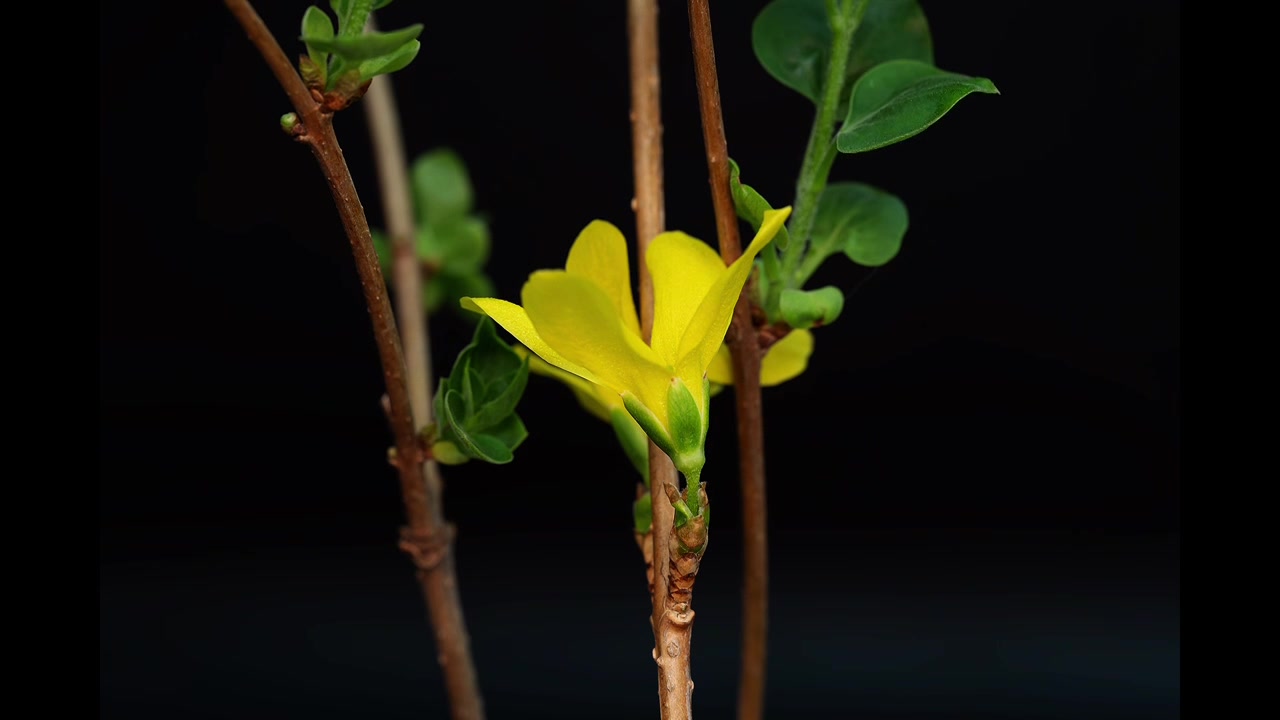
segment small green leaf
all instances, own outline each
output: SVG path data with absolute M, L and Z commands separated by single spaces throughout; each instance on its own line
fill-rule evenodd
M 817 103 L 822 95 L 828 59 L 832 51 L 832 28 L 828 20 L 825 0 L 774 0 L 759 13 L 752 26 L 752 43 L 757 59 L 772 77 Z M 917 0 L 869 0 L 869 4 L 854 34 L 837 116 L 844 116 L 848 97 L 848 87 L 870 68 L 888 60 L 911 59 L 933 63 L 931 38 L 927 20 Z
M 394 0 L 374 0 L 372 8 L 375 11 L 384 7 L 388 6 Z
M 338 18 L 339 36 L 353 36 L 361 34 L 377 0 L 331 0 L 331 6 Z
M 456 275 L 466 275 L 479 271 L 488 260 L 491 244 L 488 224 L 484 219 L 474 216 L 458 217 L 443 224 L 432 224 L 440 250 L 440 260 L 446 272 Z
M 652 526 L 652 499 L 651 494 L 645 493 L 638 498 L 633 504 L 633 516 L 635 532 L 642 535 L 649 533 Z
M 459 156 L 448 148 L 434 150 L 417 157 L 411 172 L 419 223 L 442 226 L 469 213 L 472 207 L 472 189 L 466 168 Z
M 486 383 L 509 377 L 526 365 L 526 361 L 508 345 L 499 338 L 496 331 L 496 324 L 489 319 L 480 323 L 474 331 L 472 341 L 464 350 L 476 372 Z
M 367 81 L 379 75 L 389 74 L 402 69 L 411 63 L 418 53 L 421 46 L 420 41 L 415 39 L 403 45 L 393 52 L 389 54 L 361 61 L 358 65 L 358 69 L 363 80 Z
M 415 40 L 423 29 L 423 24 L 415 24 L 403 29 L 389 32 L 373 32 L 350 36 L 341 35 L 329 38 L 305 36 L 301 39 L 311 47 L 337 55 L 351 62 L 358 62 L 393 54 L 409 43 Z
M 734 200 L 736 212 L 739 218 L 749 223 L 754 230 L 758 230 L 763 220 L 763 216 L 766 211 L 775 209 L 753 188 L 740 182 L 740 169 L 736 162 L 730 159 L 730 189 Z M 785 251 L 789 243 L 789 235 L 785 224 L 779 230 L 772 243 L 776 251 Z
M 829 286 L 814 290 L 784 289 L 781 294 L 780 305 L 782 316 L 793 329 L 805 329 L 819 325 L 828 325 L 835 321 L 843 309 L 844 299 L 843 293 L 836 287 Z
M 529 373 L 527 359 L 519 370 L 506 382 L 494 383 L 492 387 L 499 389 L 495 396 L 482 403 L 472 416 L 467 421 L 468 428 L 479 430 L 486 430 L 496 425 L 514 413 L 526 387 Z
M 322 9 L 316 6 L 309 6 L 305 12 L 302 21 L 301 32 L 302 38 L 314 38 L 324 41 L 332 40 L 335 33 L 331 19 Z M 327 52 L 307 41 L 307 48 L 310 59 L 319 69 L 321 87 L 325 82 L 325 71 L 328 61 Z
M 494 464 L 505 464 L 513 461 L 513 452 L 499 439 L 490 435 L 480 433 L 469 436 L 471 442 L 470 447 L 463 448 L 469 454 L 474 453 L 471 457 Z
M 920 133 L 946 114 L 959 100 L 973 92 L 1000 94 L 993 83 L 986 78 L 966 76 L 943 71 L 929 64 L 912 60 L 895 60 L 878 65 L 862 76 L 853 89 L 847 117 L 836 137 L 838 150 L 845 153 L 865 152 L 895 143 Z
M 623 408 L 614 408 L 610 414 L 610 420 L 616 436 L 628 459 L 643 479 L 647 488 L 649 482 L 649 458 L 648 453 L 649 443 L 648 438 L 644 431 L 628 413 Z
M 818 261 L 841 250 L 854 262 L 863 266 L 874 267 L 886 264 L 899 252 L 909 224 L 908 212 L 904 203 L 894 195 L 863 183 L 832 183 L 825 189 L 819 201 L 812 232 L 811 254 L 816 254 Z
M 513 413 L 500 423 L 488 429 L 485 434 L 498 440 L 512 452 L 518 448 L 528 436 L 528 431 L 519 416 Z

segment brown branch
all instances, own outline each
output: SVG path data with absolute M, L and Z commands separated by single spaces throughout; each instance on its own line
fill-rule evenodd
M 418 437 L 406 381 L 406 370 L 396 326 L 365 214 L 332 126 L 332 115 L 318 104 L 266 26 L 247 0 L 225 0 L 226 5 L 242 26 L 286 92 L 304 127 L 295 136 L 310 146 L 329 184 L 352 250 L 371 319 L 387 390 L 389 420 L 395 440 L 395 464 L 399 473 L 407 521 L 401 535 L 401 547 L 413 557 L 434 630 L 451 703 L 451 715 L 456 720 L 480 720 L 483 715 L 458 595 L 452 557 L 452 527 L 443 521 L 438 494 L 430 495 L 423 468 L 425 458 Z
M 743 646 L 738 708 L 738 720 L 758 720 L 763 717 L 766 662 L 768 568 L 763 419 L 760 380 L 762 353 L 752 319 L 748 290 L 738 300 L 727 338 L 732 355 L 743 504 L 744 549 Z M 704 138 L 721 255 L 727 265 L 741 256 L 741 245 L 729 181 L 728 153 L 721 109 L 708 0 L 689 0 L 688 9 Z
M 628 0 L 628 22 L 632 128 L 641 320 L 646 342 L 651 337 L 653 321 L 653 286 L 645 258 L 650 242 L 665 229 L 665 216 L 663 177 L 662 128 L 660 105 L 660 68 L 658 50 L 658 0 Z M 652 624 L 655 636 L 654 658 L 658 666 L 659 694 L 661 717 L 665 720 L 684 720 L 691 717 L 692 683 L 690 676 L 690 646 L 692 611 L 680 618 L 668 611 L 671 564 L 663 560 L 670 556 L 674 519 L 674 510 L 665 488 L 678 488 L 676 471 L 669 457 L 650 441 L 649 456 L 652 526 L 649 536 L 638 538 L 651 571 Z M 651 547 L 645 548 L 646 537 Z

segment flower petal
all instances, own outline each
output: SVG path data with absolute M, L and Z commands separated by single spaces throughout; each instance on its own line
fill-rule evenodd
M 594 416 L 606 422 L 612 422 L 611 415 L 613 407 L 623 409 L 623 403 L 620 396 L 611 390 L 595 385 L 576 375 L 567 372 L 546 362 L 523 346 L 517 345 L 514 349 L 520 356 L 529 358 L 531 372 L 539 375 L 557 380 L 569 387 L 582 407 Z M 608 399 L 614 400 L 606 405 Z
M 772 240 L 790 213 L 791 207 L 766 211 L 757 235 L 745 251 L 716 281 L 691 318 L 681 338 L 679 349 L 680 364 L 689 361 L 696 362 L 699 367 L 707 368 L 722 344 L 732 316 L 733 310 L 752 269 L 755 256 Z
M 805 328 L 791 331 L 779 341 L 770 347 L 762 359 L 761 386 L 766 387 L 778 385 L 802 374 L 807 367 L 807 363 L 813 349 L 814 341 L 812 333 Z M 727 344 L 722 344 L 705 372 L 712 383 L 724 386 L 732 386 L 734 381 L 731 355 Z
M 712 383 L 724 386 L 733 386 L 733 374 L 731 354 L 727 344 L 722 343 L 706 371 L 707 377 Z
M 619 229 L 606 221 L 596 220 L 589 224 L 578 236 L 570 250 L 565 269 L 568 273 L 586 278 L 594 283 L 610 298 L 624 326 L 639 337 L 640 329 L 636 311 L 636 303 L 632 293 L 626 240 Z
M 814 346 L 814 336 L 808 329 L 797 329 L 791 331 L 767 350 L 762 362 L 761 385 L 765 387 L 778 385 L 796 377 L 804 372 Z
M 654 283 L 654 320 L 651 344 L 658 356 L 670 364 L 676 364 L 681 339 L 692 317 L 717 280 L 727 271 L 721 258 L 709 245 L 682 232 L 666 232 L 657 236 L 650 245 L 645 258 Z
M 530 320 L 540 338 L 568 361 L 586 369 L 587 374 L 577 373 L 570 367 L 560 366 L 619 393 L 630 391 L 663 421 L 667 420 L 667 393 L 672 372 L 658 361 L 651 348 L 625 328 L 610 298 L 589 279 L 563 271 L 537 271 L 530 276 L 522 291 L 522 299 Z
M 540 337 L 529 318 L 524 308 L 504 300 L 493 298 L 478 298 L 462 297 L 461 304 L 465 309 L 486 314 L 511 334 L 525 346 L 550 364 L 581 377 L 590 382 L 597 382 L 596 377 L 590 371 L 567 359 L 557 352 Z

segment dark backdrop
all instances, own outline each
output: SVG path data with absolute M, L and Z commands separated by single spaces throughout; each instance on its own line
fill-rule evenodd
M 1003 94 L 970 96 L 927 133 L 890 148 L 838 160 L 832 176 L 883 186 L 907 202 L 912 223 L 900 256 L 876 274 L 834 259 L 815 280 L 847 289 L 846 312 L 821 332 L 808 373 L 765 394 L 772 566 L 770 717 L 969 718 L 1177 717 L 1179 712 L 1179 6 L 1167 0 L 1117 2 L 1093 13 L 1040 2 L 925 2 L 940 67 L 993 79 Z M 109 4 L 100 29 L 101 702 L 105 717 L 444 717 L 443 692 L 411 567 L 394 545 L 401 509 L 381 408 L 382 377 L 348 245 L 315 160 L 277 129 L 287 98 L 220 2 L 153 8 Z M 634 479 L 608 428 L 580 411 L 562 386 L 534 377 L 520 411 L 532 431 L 513 465 L 447 468 L 446 515 L 459 525 L 458 573 L 480 676 L 491 717 L 648 718 L 657 714 L 642 566 L 628 527 Z M 501 296 L 515 300 L 528 271 L 561 265 L 570 242 L 590 219 L 605 218 L 634 235 L 624 2 L 397 3 L 380 14 L 386 28 L 424 21 L 423 52 L 395 81 L 410 153 L 451 145 L 466 161 L 496 245 L 490 270 Z M 779 203 L 791 197 L 813 106 L 766 75 L 751 54 L 750 23 L 764 2 L 719 2 L 712 8 L 729 145 L 748 182 Z M 732 402 L 715 401 L 706 478 L 718 514 L 695 598 L 695 700 L 702 718 L 730 718 L 735 695 L 741 567 Z M 668 226 L 714 239 L 684 6 L 668 1 L 661 16 Z M 383 223 L 363 113 L 341 113 L 336 126 L 372 224 Z M 292 54 L 304 2 L 259 2 L 264 19 Z M 436 368 L 448 368 L 470 328 L 447 313 L 432 322 Z

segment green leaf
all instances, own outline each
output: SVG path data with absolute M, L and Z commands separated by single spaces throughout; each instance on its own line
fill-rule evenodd
M 367 81 L 379 75 L 388 74 L 398 71 L 409 65 L 419 52 L 421 45 L 419 41 L 415 39 L 403 45 L 393 52 L 389 54 L 361 61 L 358 66 L 362 80 Z
M 440 260 L 445 272 L 456 275 L 466 275 L 479 271 L 488 260 L 491 244 L 488 223 L 482 218 L 471 215 L 454 219 L 443 224 L 432 224 L 440 250 Z
M 828 60 L 832 47 L 832 30 L 827 16 L 825 0 L 775 0 L 760 12 L 753 24 L 752 43 L 757 58 L 771 76 L 817 103 L 822 94 Z M 870 68 L 888 60 L 911 59 L 933 63 L 931 38 L 927 20 L 917 0 L 869 0 L 869 4 L 854 34 L 837 116 L 844 116 L 848 95 L 848 87 Z
M 650 530 L 652 526 L 652 499 L 651 494 L 645 493 L 636 500 L 633 504 L 633 516 L 635 532 L 642 535 L 647 534 Z
M 797 329 L 805 329 L 819 325 L 828 325 L 835 321 L 843 309 L 844 299 L 843 293 L 836 287 L 828 286 L 814 290 L 784 289 L 781 294 L 780 305 L 782 316 L 791 327 Z
M 358 62 L 393 54 L 417 38 L 423 28 L 423 24 L 415 24 L 404 29 L 388 32 L 374 32 L 350 36 L 342 36 L 328 38 L 303 36 L 303 40 L 311 47 L 337 55 L 350 62 Z
M 309 6 L 305 12 L 302 20 L 301 33 L 304 38 L 310 37 L 325 40 L 331 40 L 335 33 L 331 19 L 322 9 L 316 6 Z M 308 41 L 307 48 L 310 59 L 318 69 L 319 83 L 322 87 L 327 81 L 326 72 L 328 61 L 328 54 Z
M 388 6 L 394 0 L 374 0 L 372 8 L 375 11 L 384 7 Z
M 488 429 L 485 434 L 498 440 L 512 452 L 518 448 L 528 436 L 528 431 L 519 416 L 513 413 L 502 422 Z
M 920 133 L 946 114 L 959 100 L 973 92 L 1000 94 L 993 83 L 985 78 L 967 76 L 943 71 L 929 64 L 912 60 L 895 60 L 878 65 L 866 73 L 854 86 L 846 120 L 836 136 L 838 150 L 845 153 L 865 152 L 895 143 Z
M 734 200 L 736 212 L 739 218 L 749 223 L 754 230 L 758 231 L 766 211 L 775 209 L 756 191 L 750 186 L 740 183 L 740 168 L 734 160 L 730 159 L 730 189 Z M 785 224 L 779 231 L 771 244 L 779 251 L 785 251 L 789 243 L 789 235 Z
M 472 341 L 463 351 L 482 380 L 487 383 L 506 378 L 526 365 L 526 361 L 508 345 L 499 338 L 496 331 L 496 324 L 490 319 L 486 319 L 475 328 Z
M 526 387 L 529 373 L 527 358 L 519 370 L 504 382 L 497 382 L 492 385 L 497 391 L 492 397 L 484 402 L 467 421 L 468 428 L 476 430 L 486 430 L 497 425 L 514 413 Z
M 810 255 L 816 254 L 816 264 L 831 254 L 842 251 L 854 262 L 863 266 L 874 267 L 886 264 L 899 252 L 909 223 L 907 208 L 899 198 L 872 186 L 860 183 L 832 183 L 825 189 L 819 201 L 812 232 Z
M 496 437 L 481 433 L 469 436 L 469 444 L 463 447 L 464 451 L 476 459 L 495 464 L 505 464 L 511 462 L 514 456 L 512 450 Z
M 362 34 L 369 15 L 372 11 L 377 0 L 331 0 L 331 6 L 338 18 L 339 36 L 350 37 Z
M 442 148 L 425 153 L 416 159 L 411 172 L 419 223 L 442 226 L 469 213 L 472 207 L 472 189 L 466 168 L 459 156 L 450 149 Z

